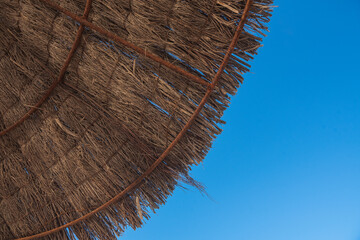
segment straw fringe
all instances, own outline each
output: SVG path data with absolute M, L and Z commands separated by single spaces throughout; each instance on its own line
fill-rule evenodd
M 82 40 L 64 76 L 64 83 L 60 83 L 41 107 L 24 122 L 0 138 L 0 240 L 16 239 L 56 228 L 81 217 L 107 202 L 132 183 L 148 169 L 181 131 L 201 102 L 208 89 L 144 56 L 110 40 L 98 33 L 85 28 Z M 115 239 L 128 226 L 138 228 L 149 216 L 149 211 L 153 211 L 163 204 L 178 184 L 182 182 L 200 187 L 187 173 L 193 165 L 201 162 L 210 148 L 213 140 L 220 132 L 221 117 L 242 80 L 242 74 L 248 71 L 250 61 L 258 48 L 271 12 L 272 0 L 254 0 L 250 8 L 245 27 L 220 79 L 193 125 L 153 172 L 133 191 L 88 219 L 44 238 L 49 239 Z M 212 79 L 221 64 L 244 11 L 246 1 L 240 0 L 205 0 L 187 1 L 165 0 L 94 1 L 89 16 L 89 21 L 107 30 L 186 71 L 208 82 Z M 0 130 L 6 129 L 37 103 L 54 81 L 54 76 L 60 71 L 74 40 L 79 24 L 36 0 L 0 1 L 0 74 Z M 54 1 L 71 12 L 81 15 L 86 6 L 84 1 L 59 1 Z

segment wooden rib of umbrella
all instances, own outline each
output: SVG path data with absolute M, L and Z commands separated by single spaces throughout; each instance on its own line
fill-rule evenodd
M 242 16 L 230 45 L 224 58 L 222 63 L 212 81 L 211 84 L 204 81 L 208 88 L 200 103 L 186 124 L 167 148 L 155 162 L 140 176 L 136 180 L 110 200 L 102 205 L 81 217 L 68 223 L 53 229 L 27 237 L 16 239 L 19 240 L 26 240 L 35 239 L 40 237 L 44 237 L 57 232 L 74 225 L 89 218 L 95 214 L 105 209 L 109 206 L 117 201 L 128 193 L 136 188 L 145 178 L 151 174 L 164 159 L 185 134 L 189 128 L 190 128 L 205 105 L 218 82 L 233 52 L 237 42 L 244 27 L 251 3 L 251 0 L 247 0 Z M 101 28 L 87 21 L 86 18 L 91 4 L 91 0 L 87 0 L 86 8 L 83 17 L 80 17 L 66 10 L 49 0 L 38 0 L 47 4 L 53 8 L 61 12 L 77 21 L 81 24 L 79 28 L 78 33 L 73 46 L 65 63 L 64 66 L 68 65 L 76 49 L 79 44 L 83 30 L 83 26 L 86 26 L 98 32 L 115 41 L 123 44 L 133 49 L 139 53 L 145 55 L 153 60 L 158 62 L 178 72 L 183 71 L 187 73 L 186 76 L 190 76 L 191 74 L 163 60 L 157 56 L 148 54 L 142 49 L 122 39 L 116 35 Z M 57 81 L 61 81 L 61 79 L 62 70 Z M 55 81 L 52 87 L 55 88 L 57 84 Z M 52 89 L 49 94 L 51 94 Z

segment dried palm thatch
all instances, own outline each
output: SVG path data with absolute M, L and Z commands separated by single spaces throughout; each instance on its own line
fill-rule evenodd
M 201 162 L 210 148 L 212 140 L 220 133 L 221 116 L 228 105 L 230 96 L 234 95 L 249 67 L 248 62 L 260 46 L 260 42 L 270 16 L 272 0 L 123 0 L 119 1 L 87 0 L 0 0 L 0 225 L 0 239 L 114 239 L 128 226 L 135 228 L 140 226 L 144 218 L 149 219 L 148 212 L 159 207 L 179 183 L 183 182 L 200 187 L 188 174 L 192 166 Z

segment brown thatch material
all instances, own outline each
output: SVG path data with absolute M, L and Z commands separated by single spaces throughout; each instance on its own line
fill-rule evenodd
M 120 1 L 84 0 L 63 1 L 35 0 L 0 0 L 0 236 L 1 240 L 15 239 L 35 235 L 49 239 L 113 239 L 127 226 L 138 228 L 144 219 L 149 219 L 148 211 L 157 209 L 180 181 L 200 187 L 188 174 L 192 166 L 202 161 L 210 147 L 213 140 L 220 132 L 221 116 L 229 103 L 230 95 L 234 95 L 249 67 L 248 62 L 260 46 L 261 37 L 270 16 L 272 0 L 124 0 Z M 228 49 L 232 42 L 236 45 L 232 55 Z

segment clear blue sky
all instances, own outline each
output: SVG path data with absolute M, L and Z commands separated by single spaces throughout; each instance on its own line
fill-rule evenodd
M 271 23 L 270 32 L 252 65 L 252 72 L 245 75 L 245 81 L 223 118 L 227 123 L 222 134 L 216 140 L 204 163 L 193 170 L 192 175 L 206 186 L 212 200 L 191 189 L 187 191 L 179 189 L 168 200 L 167 204 L 157 211 L 143 228 L 134 231 L 129 229 L 121 239 L 128 240 L 229 240 L 360 240 L 360 48 L 360 0 L 334 0 L 306 1 L 278 0 Z

